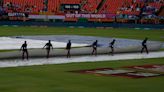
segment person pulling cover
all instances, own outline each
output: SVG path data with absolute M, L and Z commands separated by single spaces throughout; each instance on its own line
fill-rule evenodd
M 111 54 L 114 55 L 114 44 L 116 40 L 114 38 L 113 41 L 109 43 L 109 47 L 111 48 Z
M 147 55 L 149 52 L 147 47 L 147 43 L 146 45 L 148 38 L 147 37 L 143 40 L 142 45 L 141 53 L 143 53 L 143 52 L 145 48 Z
M 22 58 L 24 61 L 25 55 L 26 53 L 26 58 L 28 61 L 28 53 L 27 46 L 27 42 L 25 40 L 20 49 L 22 52 Z
M 45 57 L 49 58 L 50 51 L 51 47 L 53 50 L 53 47 L 51 43 L 51 40 L 49 40 L 48 43 L 47 42 L 43 48 L 47 47 L 46 48 L 47 52 L 47 56 Z
M 92 51 L 92 56 L 93 54 L 97 55 L 97 47 L 98 41 L 96 40 L 97 41 L 93 42 L 92 46 L 93 50 Z
M 69 40 L 66 46 L 67 54 L 67 58 L 70 58 L 71 56 L 70 52 L 71 46 L 71 40 Z

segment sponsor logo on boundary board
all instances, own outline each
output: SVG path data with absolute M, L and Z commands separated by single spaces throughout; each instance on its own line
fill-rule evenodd
M 147 78 L 152 77 L 163 76 L 164 74 L 164 65 L 142 65 L 140 66 L 130 66 L 118 68 L 117 69 L 111 68 L 101 68 L 97 69 L 83 70 L 71 71 L 74 72 L 86 74 L 92 74 L 102 76 L 117 76 L 129 78 Z

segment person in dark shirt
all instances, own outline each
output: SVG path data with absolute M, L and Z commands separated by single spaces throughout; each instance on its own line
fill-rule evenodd
M 67 54 L 67 58 L 70 58 L 71 56 L 70 52 L 71 46 L 71 40 L 69 40 L 66 46 Z
M 114 38 L 113 41 L 109 43 L 109 47 L 111 48 L 111 54 L 114 55 L 114 44 L 116 40 Z
M 22 45 L 20 49 L 22 52 L 22 58 L 24 61 L 25 55 L 26 53 L 26 58 L 28 61 L 28 53 L 27 46 L 27 42 L 25 41 Z
M 97 55 L 97 47 L 98 41 L 96 40 L 97 41 L 93 42 L 92 46 L 93 50 L 92 51 L 92 56 L 93 54 Z
M 149 52 L 147 47 L 147 43 L 146 45 L 148 38 L 147 37 L 143 40 L 142 45 L 141 53 L 143 53 L 143 52 L 145 48 L 147 55 Z
M 53 50 L 53 47 L 51 43 L 51 40 L 49 40 L 48 43 L 47 42 L 43 48 L 47 47 L 46 48 L 47 52 L 47 56 L 45 57 L 49 58 L 50 51 L 51 47 Z

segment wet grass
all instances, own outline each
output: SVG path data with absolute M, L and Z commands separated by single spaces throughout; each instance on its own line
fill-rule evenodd
M 113 29 L 107 29 L 89 28 L 67 28 L 61 27 L 63 28 L 55 27 L 9 27 L 0 26 L 0 36 L 13 36 L 30 35 L 75 35 L 90 36 L 94 36 L 109 37 L 120 38 L 137 39 L 145 39 L 143 38 L 147 37 L 151 40 L 162 41 L 164 41 L 163 34 L 164 36 L 164 31 L 162 30 L 149 30 L 139 29 L 141 30 L 135 29 L 124 29 L 126 28 L 119 29 L 121 28 Z
M 0 52 L 7 52 L 16 51 L 18 50 L 0 50 Z
M 27 67 L 5 68 L 0 68 L 0 91 L 5 92 L 163 92 L 164 78 L 163 76 L 159 77 L 148 78 L 138 79 L 134 79 L 108 76 L 108 77 L 103 76 L 99 76 L 87 74 L 81 74 L 69 72 L 67 71 L 78 70 L 90 69 L 101 68 L 116 68 L 124 66 L 138 65 L 151 64 L 164 64 L 164 58 L 158 58 L 156 59 L 150 59 L 132 60 L 116 61 L 112 61 L 88 63 L 77 63 L 63 64 L 53 65 L 33 66 Z M 163 34 L 164 36 L 164 31 L 162 30 L 147 30 L 125 29 L 107 29 L 85 28 L 67 28 L 47 27 L 49 28 L 43 27 L 0 27 L 0 36 L 10 36 L 33 35 L 75 35 L 90 36 L 113 37 L 118 38 L 139 39 L 143 39 L 147 36 L 150 40 L 163 41 L 164 41 Z M 0 52 L 6 52 L 11 51 L 13 50 L 1 50 Z
M 138 79 L 125 78 L 121 77 L 105 76 L 100 76 L 89 74 L 82 74 L 70 72 L 68 71 L 79 70 L 91 69 L 100 68 L 117 68 L 125 66 L 139 65 L 156 64 L 164 64 L 164 58 L 159 58 L 157 59 L 152 59 L 132 60 L 116 61 L 112 61 L 88 63 L 78 63 L 62 64 L 54 65 L 34 66 L 27 67 L 7 68 L 1 68 L 0 71 L 0 81 L 1 85 L 0 86 L 0 90 L 3 92 L 158 92 L 163 92 L 164 88 L 163 89 L 164 82 L 164 78 L 163 76 L 157 77 Z

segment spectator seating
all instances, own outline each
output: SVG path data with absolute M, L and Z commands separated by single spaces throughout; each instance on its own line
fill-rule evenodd
M 134 15 L 138 15 L 142 12 L 142 8 L 145 7 L 145 3 L 144 0 L 48 0 L 47 8 L 49 9 L 46 12 L 47 12 L 49 12 L 46 14 L 57 14 L 61 12 L 60 7 L 61 4 L 77 4 L 81 5 L 81 9 L 80 13 L 101 13 L 116 14 L 120 14 L 118 13 L 125 14 Z M 43 2 L 45 0 L 4 0 L 4 7 L 7 9 L 4 9 L 8 12 L 26 12 L 34 14 L 40 14 L 40 13 L 45 11 L 42 10 L 46 7 L 45 6 Z M 160 2 L 147 2 L 146 5 L 153 7 L 157 10 L 158 10 L 164 5 Z

